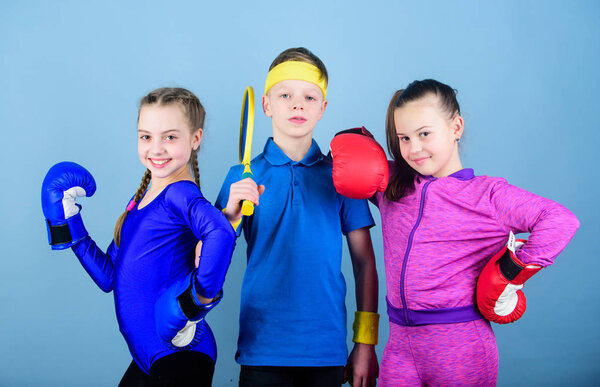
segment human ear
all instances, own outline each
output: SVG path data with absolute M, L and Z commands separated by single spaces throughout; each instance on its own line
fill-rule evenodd
M 319 121 L 322 117 L 326 109 L 328 102 L 327 100 L 324 100 L 321 105 L 321 108 L 319 114 L 318 119 Z
M 269 98 L 266 94 L 262 96 L 262 105 L 264 114 L 268 117 L 271 117 L 272 115 L 272 114 L 270 110 L 270 102 Z
M 454 118 L 452 119 L 451 124 L 451 128 L 453 132 L 453 134 L 456 139 L 460 139 L 462 137 L 464 128 L 464 121 L 462 117 L 460 114 L 456 114 Z
M 192 146 L 193 150 L 197 150 L 201 142 L 203 135 L 203 128 L 198 128 L 192 135 Z

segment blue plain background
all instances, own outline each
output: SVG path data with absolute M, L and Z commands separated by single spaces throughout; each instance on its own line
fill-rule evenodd
M 99 188 L 94 198 L 81 200 L 86 227 L 101 247 L 109 244 L 114 223 L 144 174 L 136 152 L 137 100 L 151 89 L 168 85 L 187 87 L 199 96 L 208 112 L 199 162 L 205 196 L 214 201 L 229 166 L 237 161 L 237 135 L 243 87 L 251 84 L 260 95 L 269 63 L 285 48 L 304 45 L 321 57 L 330 72 L 329 108 L 313 134 L 324 151 L 336 131 L 364 124 L 384 143 L 384 115 L 391 93 L 415 79 L 436 78 L 457 88 L 466 124 L 462 154 L 464 166 L 474 167 L 478 174 L 506 177 L 511 183 L 562 203 L 578 216 L 582 228 L 554 265 L 533 278 L 527 285 L 528 311 L 519 323 L 495 327 L 500 355 L 499 385 L 595 385 L 600 375 L 600 345 L 598 279 L 598 174 L 600 62 L 600 5 L 594 1 L 508 1 L 495 4 L 477 1 L 371 2 L 311 1 L 289 2 L 133 2 L 25 1 L 0 4 L 0 111 L 4 167 L 0 197 L 2 255 L 0 272 L 0 386 L 116 386 L 131 359 L 117 326 L 112 297 L 98 290 L 70 251 L 50 251 L 39 198 L 41 181 L 50 165 L 66 159 L 83 164 L 94 174 Z M 245 265 L 245 242 L 239 241 L 227 279 L 223 303 L 207 317 L 218 340 L 219 354 L 214 386 L 237 385 L 238 367 L 233 359 L 237 336 L 240 286 Z M 381 227 L 372 228 L 380 282 L 381 335 L 377 351 L 380 359 L 388 335 Z M 253 153 L 258 154 L 272 128 L 258 108 Z M 346 252 L 343 268 L 348 284 L 348 311 L 355 310 L 351 264 Z M 379 224 L 379 214 L 373 207 L 373 215 Z

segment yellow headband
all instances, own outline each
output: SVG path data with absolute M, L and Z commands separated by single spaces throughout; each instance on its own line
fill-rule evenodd
M 309 63 L 297 61 L 287 61 L 277 65 L 268 73 L 265 84 L 265 96 L 276 83 L 286 80 L 300 80 L 312 83 L 319 87 L 323 94 L 323 99 L 325 99 L 327 94 L 327 84 L 321 73 L 317 67 Z

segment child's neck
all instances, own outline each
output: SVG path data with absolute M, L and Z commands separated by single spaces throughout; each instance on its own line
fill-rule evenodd
M 455 157 L 441 170 L 433 176 L 437 178 L 445 177 L 449 176 L 463 169 L 463 167 L 461 161 L 459 157 Z
M 182 168 L 181 170 L 173 172 L 172 174 L 166 177 L 162 178 L 152 178 L 150 187 L 148 190 L 148 196 L 156 196 L 170 184 L 180 181 L 184 181 L 185 180 L 195 182 L 190 172 L 189 173 L 189 168 Z
M 312 144 L 312 136 L 307 136 L 300 138 L 290 138 L 279 136 L 274 135 L 273 140 L 278 147 L 292 160 L 298 162 L 304 158 L 308 152 Z

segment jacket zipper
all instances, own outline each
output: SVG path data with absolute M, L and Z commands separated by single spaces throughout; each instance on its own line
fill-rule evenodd
M 404 256 L 402 269 L 401 274 L 401 288 L 400 286 L 402 304 L 405 324 L 409 324 L 408 317 L 408 311 L 405 293 L 405 281 L 406 265 L 407 261 L 412 245 L 414 235 L 421 221 L 423 213 L 425 201 L 425 197 L 428 186 L 433 182 L 429 180 L 423 187 L 420 204 L 419 212 L 417 220 L 413 228 L 410 233 L 406 251 Z

